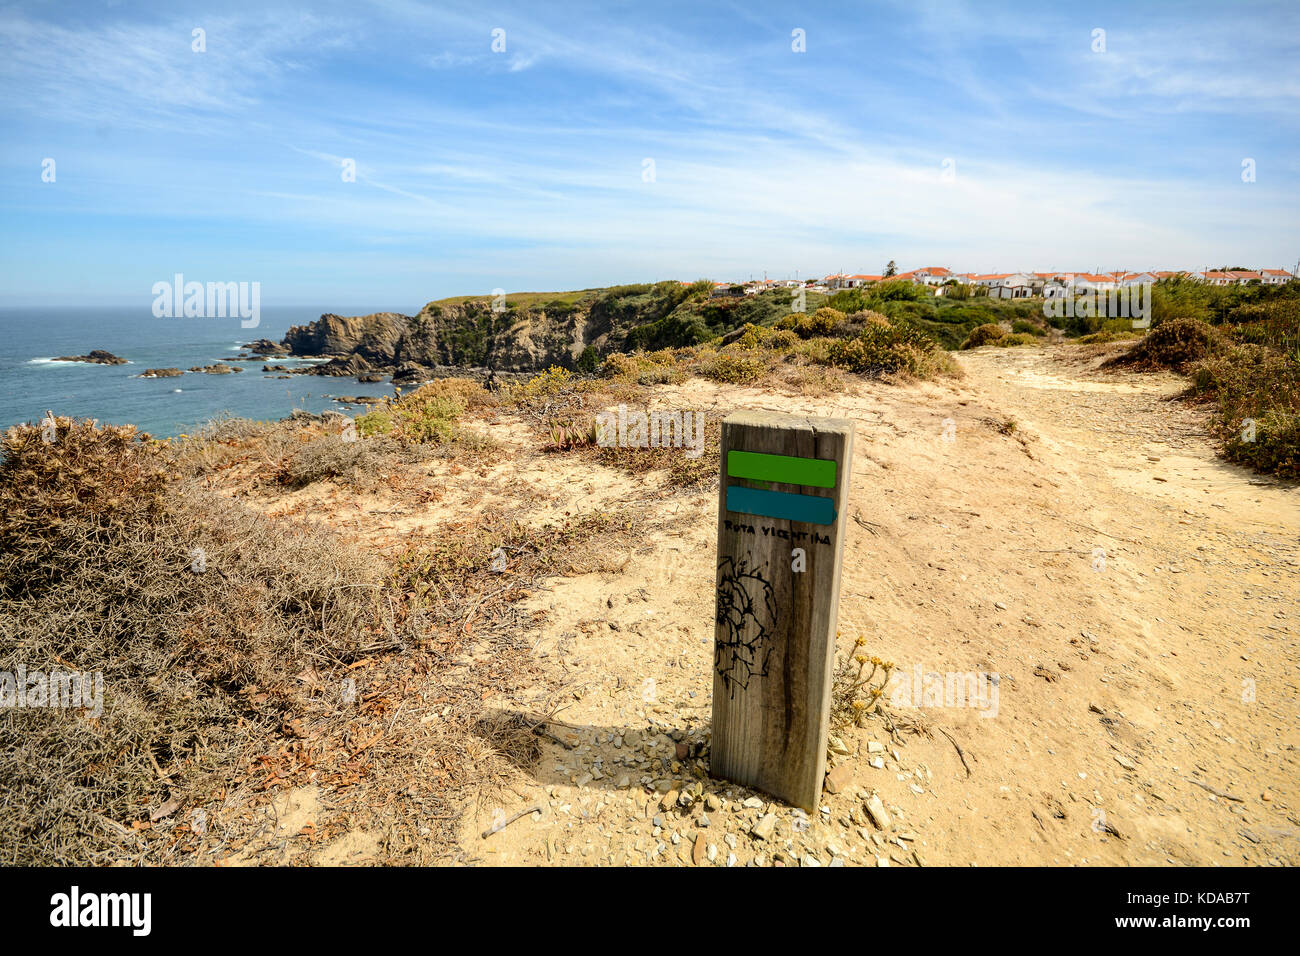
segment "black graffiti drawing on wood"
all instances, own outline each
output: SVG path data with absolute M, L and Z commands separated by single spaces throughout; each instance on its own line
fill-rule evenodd
M 737 561 L 728 555 L 720 562 L 716 619 L 719 628 L 715 651 L 715 669 L 722 678 L 732 700 L 738 689 L 746 689 L 754 676 L 767 676 L 768 660 L 771 650 L 770 636 L 777 620 L 774 591 L 770 583 L 759 570 L 751 566 L 752 557 L 748 554 Z

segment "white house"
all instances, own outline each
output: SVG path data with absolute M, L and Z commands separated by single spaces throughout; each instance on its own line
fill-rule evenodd
M 999 298 L 1020 298 L 1029 297 L 1033 292 L 1031 275 L 1023 273 L 1010 273 L 1008 274 L 987 274 L 974 276 L 972 280 L 973 284 L 986 287 L 990 297 Z

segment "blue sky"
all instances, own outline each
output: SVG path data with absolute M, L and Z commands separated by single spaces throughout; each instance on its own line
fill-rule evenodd
M 504 5 L 348 1 L 295 7 L 255 4 L 16 3 L 0 10 L 0 304 L 151 303 L 151 285 L 181 271 L 189 281 L 260 281 L 263 304 L 314 303 L 409 311 L 431 299 L 461 293 L 563 289 L 662 279 L 778 277 L 942 265 L 962 271 L 1246 266 L 1294 268 L 1300 247 L 1300 4 L 1156 3 L 965 4 L 920 2 Z M 43 159 L 55 160 L 55 182 L 42 182 Z M 1242 160 L 1254 159 L 1255 182 L 1242 182 Z M 205 30 L 206 52 L 192 51 L 194 29 Z M 343 160 L 355 160 L 356 182 L 343 181 Z M 804 31 L 806 52 L 792 50 L 794 29 Z M 496 29 L 504 30 L 504 52 L 491 49 Z

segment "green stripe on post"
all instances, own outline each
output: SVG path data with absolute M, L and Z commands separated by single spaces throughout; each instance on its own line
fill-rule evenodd
M 836 483 L 836 461 L 732 450 L 727 454 L 727 473 L 728 477 L 834 489 Z

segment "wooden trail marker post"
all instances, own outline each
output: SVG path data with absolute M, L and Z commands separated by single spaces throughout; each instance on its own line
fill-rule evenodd
M 851 469 L 854 428 L 853 421 L 746 411 L 728 416 L 722 424 L 711 774 L 751 786 L 811 812 L 818 806 L 825 771 L 843 542 Z

